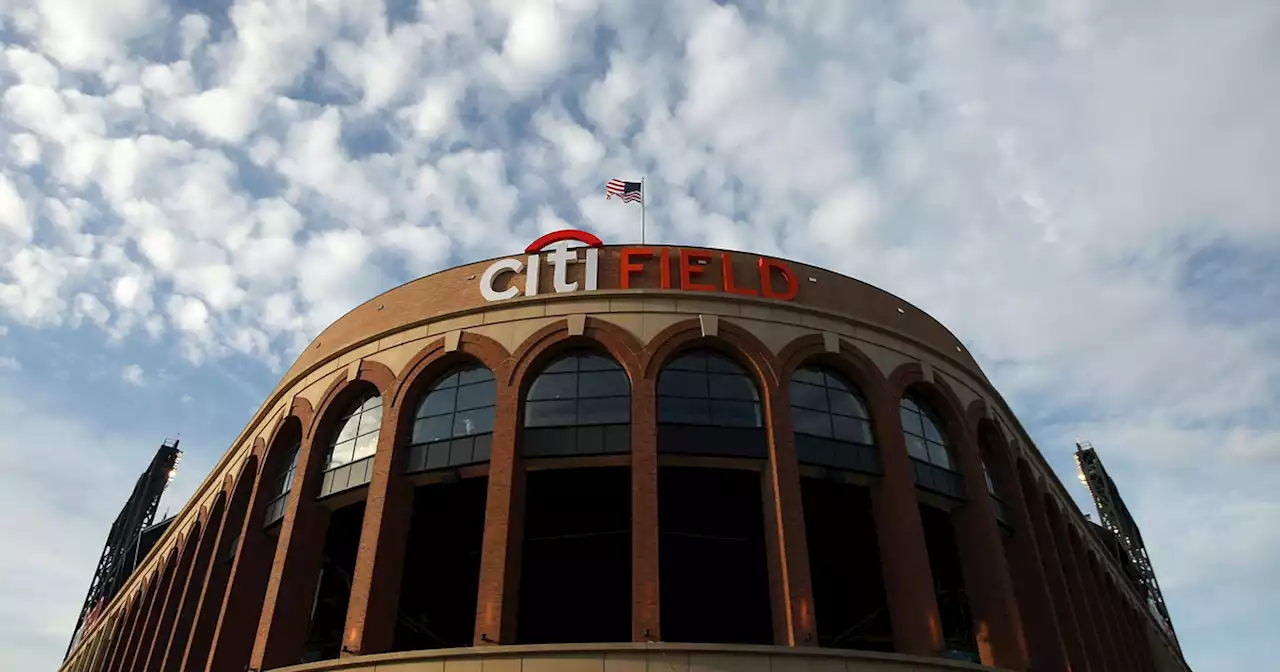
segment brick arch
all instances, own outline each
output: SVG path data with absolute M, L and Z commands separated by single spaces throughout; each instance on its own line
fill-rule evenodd
M 247 482 L 250 486 L 257 481 L 259 473 L 259 465 L 260 463 L 257 452 L 252 452 L 246 459 L 235 479 L 233 486 L 231 490 L 232 496 Z M 258 441 L 262 441 L 259 437 Z
M 449 368 L 469 360 L 477 362 L 490 370 L 500 380 L 508 375 L 511 357 L 504 347 L 494 339 L 478 334 L 463 331 L 460 336 L 457 351 L 445 352 L 445 339 L 437 339 L 428 343 L 405 366 L 391 398 L 392 405 L 398 408 L 417 396 L 421 391 Z
M 508 373 L 507 384 L 518 384 L 522 391 L 532 380 L 528 372 L 538 370 L 552 358 L 577 346 L 602 349 L 622 366 L 634 386 L 644 376 L 640 354 L 644 348 L 635 337 L 621 327 L 597 318 L 586 317 L 583 335 L 571 336 L 568 332 L 568 320 L 556 322 L 544 327 L 525 339 L 512 355 L 512 365 Z
M 729 357 L 741 365 L 754 376 L 761 386 L 762 403 L 767 396 L 767 391 L 775 388 L 779 381 L 776 359 L 771 350 L 746 329 L 727 321 L 719 321 L 716 336 L 703 336 L 699 318 L 692 318 L 669 326 L 649 341 L 657 345 L 642 364 L 646 378 L 656 378 L 662 367 L 680 353 L 697 348 L 707 347 Z
M 887 386 L 890 397 L 896 405 L 901 398 L 908 394 L 914 394 L 926 401 L 942 422 L 949 446 L 958 462 L 961 455 L 961 446 L 973 442 L 975 435 L 966 419 L 962 406 L 954 392 L 946 382 L 935 375 L 932 382 L 924 380 L 923 367 L 917 362 L 902 364 L 887 377 Z
M 844 339 L 839 339 L 839 352 L 833 353 L 826 351 L 824 336 L 820 334 L 810 334 L 796 339 L 784 346 L 777 356 L 779 382 L 788 382 L 795 370 L 805 365 L 814 364 L 833 368 L 855 385 L 860 393 L 868 403 L 885 397 L 887 391 L 885 378 L 872 360 L 860 348 Z
M 336 410 L 355 399 L 358 395 L 372 391 L 380 395 L 385 406 L 394 397 L 396 386 L 396 378 L 389 368 L 379 362 L 362 361 L 354 379 L 340 378 L 332 383 L 325 393 L 312 418 L 309 430 L 304 438 L 321 438 L 334 422 Z M 316 457 L 316 451 L 312 450 L 312 457 Z M 392 410 L 388 407 L 384 412 Z
M 294 411 L 300 405 L 306 405 L 306 410 L 301 413 L 291 413 L 282 417 L 272 431 L 270 441 L 263 441 L 261 436 L 255 444 L 253 455 L 257 460 L 257 487 L 259 488 L 280 472 L 282 464 L 287 457 L 283 451 L 290 444 L 285 439 L 290 432 L 295 432 L 300 443 L 304 438 L 305 428 L 311 415 L 309 402 L 304 399 L 294 399 Z

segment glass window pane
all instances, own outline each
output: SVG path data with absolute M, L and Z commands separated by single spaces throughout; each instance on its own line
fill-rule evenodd
M 659 398 L 659 413 L 658 418 L 660 423 L 692 424 L 705 425 L 710 423 L 710 418 L 708 401 L 704 399 Z
M 594 354 L 587 354 L 579 357 L 578 366 L 578 371 L 600 371 L 621 370 L 620 365 L 611 358 Z
M 455 371 L 434 383 L 432 387 L 433 390 L 445 389 L 457 386 L 460 376 L 459 372 Z
M 827 391 L 827 396 L 830 403 L 832 412 L 841 415 L 860 418 L 870 418 L 861 400 L 852 393 L 845 391 L 832 389 Z
M 449 453 L 448 462 L 450 466 L 462 465 L 470 462 L 472 458 L 472 440 L 468 438 L 452 440 L 449 445 Z
M 931 463 L 944 468 L 951 469 L 951 463 L 948 452 L 943 445 L 931 442 L 928 442 L 929 460 Z
M 807 410 L 802 408 L 792 408 L 794 431 L 799 433 L 830 438 L 832 434 L 831 419 L 829 415 L 825 413 Z
M 989 471 L 984 462 L 983 467 L 983 473 L 986 484 L 989 494 L 994 495 L 996 494 L 993 482 L 990 475 Z
M 566 356 L 558 359 L 549 364 L 543 369 L 543 373 L 560 373 L 577 371 L 578 361 L 576 357 L 572 356 Z
M 490 457 L 492 434 L 482 434 L 474 437 L 473 452 L 473 460 L 478 462 L 481 461 L 488 461 Z
M 436 390 L 428 395 L 418 407 L 417 418 L 451 413 L 454 409 L 457 390 L 455 386 L 447 389 Z
M 707 371 L 707 366 L 706 357 L 701 353 L 695 351 L 683 355 L 674 359 L 663 368 L 665 369 L 691 371 Z
M 761 427 L 759 405 L 754 402 L 728 401 L 723 400 L 711 400 L 711 424 L 716 426 L 739 427 Z
M 833 436 L 838 440 L 869 445 L 874 444 L 871 436 L 869 423 L 864 420 L 839 416 L 832 416 Z
M 357 434 L 359 416 L 352 416 L 342 421 L 342 425 L 335 439 L 335 443 L 347 441 L 354 438 Z
M 912 399 L 908 397 L 903 397 L 900 402 L 900 406 L 906 410 L 918 413 L 920 410 L 916 403 Z
M 490 370 L 483 366 L 466 369 L 458 374 L 458 384 L 465 385 L 480 382 L 494 380 L 494 376 Z
M 793 380 L 790 385 L 791 405 L 819 411 L 828 411 L 827 395 L 824 388 Z
M 903 430 L 909 434 L 922 437 L 923 435 L 923 429 L 921 423 L 921 416 L 917 413 L 904 409 L 900 409 L 900 416 Z
M 580 373 L 578 395 L 584 397 L 629 396 L 629 382 L 625 373 L 619 370 Z
M 915 458 L 926 462 L 930 461 L 929 451 L 923 439 L 909 434 L 905 436 L 909 455 Z
M 352 457 L 352 461 L 357 461 L 373 455 L 376 451 L 379 434 L 376 432 L 358 437 L 354 443 L 354 449 Z
M 364 401 L 361 407 L 361 411 L 367 411 L 374 408 L 378 408 L 382 406 L 382 401 L 380 395 L 375 395 Z
M 342 465 L 350 462 L 355 442 L 353 439 L 336 444 L 333 448 L 331 452 L 325 468 L 328 469 Z
M 820 386 L 824 385 L 824 376 L 820 370 L 812 367 L 803 367 L 796 370 L 792 376 L 792 380 Z
M 527 396 L 527 400 L 574 399 L 577 394 L 577 374 L 567 373 L 548 374 L 544 373 L 537 378 L 531 387 Z
M 457 437 L 489 432 L 493 432 L 493 424 L 494 410 L 492 406 L 464 411 L 460 411 L 455 415 L 452 430 L 452 436 Z
M 824 376 L 827 387 L 841 391 L 850 391 L 852 388 L 842 377 L 829 370 L 824 370 Z
M 708 394 L 708 383 L 706 374 L 664 370 L 660 375 L 658 387 L 659 396 L 671 396 L 705 398 Z
M 435 416 L 417 420 L 414 425 L 412 440 L 414 444 L 433 442 L 450 438 L 452 434 L 452 416 Z
M 428 447 L 427 457 L 424 469 L 434 469 L 448 466 L 449 448 L 449 441 L 432 444 Z
M 923 416 L 922 420 L 925 438 L 931 441 L 939 443 L 945 443 L 945 442 L 941 434 L 937 428 L 933 420 L 926 416 Z
M 712 372 L 736 374 L 746 374 L 743 368 L 734 361 L 722 355 L 709 353 L 706 355 L 708 371 Z
M 630 397 L 607 397 L 594 399 L 586 398 L 578 400 L 578 417 L 577 421 L 580 425 L 625 423 L 629 422 Z
M 755 401 L 757 397 L 755 388 L 751 381 L 745 376 L 737 375 L 708 374 L 710 396 L 714 399 L 734 399 L 748 401 Z
M 360 425 L 358 435 L 364 435 L 373 432 L 378 431 L 381 425 L 383 408 L 381 406 L 364 411 L 360 417 Z
M 525 427 L 538 427 L 572 425 L 576 423 L 576 402 L 572 400 L 557 400 L 555 401 L 535 401 L 527 402 L 525 406 Z
M 492 380 L 462 386 L 458 388 L 456 406 L 458 411 L 494 405 L 496 396 L 496 383 Z

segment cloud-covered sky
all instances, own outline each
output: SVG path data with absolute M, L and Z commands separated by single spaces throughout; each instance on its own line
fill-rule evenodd
M 1280 656 L 1272 626 L 1280 620 L 1280 194 L 1280 2 L 1032 0 L 1025 2 L 866 1 L 362 0 L 2 0 L 0 15 L 0 540 L 0 668 L 51 671 L 59 662 L 110 522 L 160 439 L 180 432 L 187 457 L 162 508 L 177 509 L 249 418 L 302 346 L 331 320 L 380 290 L 456 263 L 510 253 L 547 230 L 573 224 L 615 243 L 639 238 L 636 208 L 602 199 L 605 179 L 647 177 L 649 239 L 750 250 L 832 267 L 896 293 L 935 315 L 967 343 L 1081 502 L 1087 496 L 1072 479 L 1070 453 L 1076 437 L 1096 444 L 1144 530 L 1188 659 L 1200 671 L 1268 669 Z

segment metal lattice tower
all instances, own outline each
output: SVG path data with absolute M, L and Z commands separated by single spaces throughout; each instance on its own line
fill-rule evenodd
M 130 496 L 113 523 L 75 627 L 73 636 L 67 651 L 69 655 L 85 626 L 91 623 L 100 609 L 115 596 L 141 559 L 139 549 L 143 530 L 152 526 L 161 496 L 174 477 L 181 455 L 176 438 L 166 438 L 145 471 L 139 477 Z
M 1149 609 L 1165 627 L 1170 636 L 1174 636 L 1173 626 L 1148 553 L 1137 525 L 1124 503 L 1114 482 L 1108 474 L 1090 442 L 1078 442 L 1075 457 L 1079 477 L 1091 494 L 1098 511 L 1101 525 L 1113 534 L 1136 571 L 1138 584 L 1144 595 Z

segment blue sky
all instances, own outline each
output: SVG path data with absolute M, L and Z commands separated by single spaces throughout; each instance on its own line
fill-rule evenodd
M 639 237 L 636 211 L 601 198 L 608 177 L 648 178 L 650 239 L 772 253 L 833 268 L 895 292 L 938 317 L 973 351 L 1080 502 L 1069 455 L 1077 437 L 1097 445 L 1144 530 L 1189 660 L 1197 670 L 1264 670 L 1280 656 L 1270 625 L 1280 620 L 1280 255 L 1279 5 L 1274 2 L 1034 0 L 1021 3 L 792 1 L 425 0 L 387 5 L 366 0 L 237 0 L 226 2 L 12 0 L 0 4 L 0 457 L 0 668 L 52 670 L 60 659 L 110 523 L 140 470 L 163 437 L 180 433 L 187 456 L 162 508 L 177 509 L 248 419 L 302 346 L 334 318 L 382 289 L 456 263 L 511 253 L 545 231 L 573 224 L 615 243 Z

